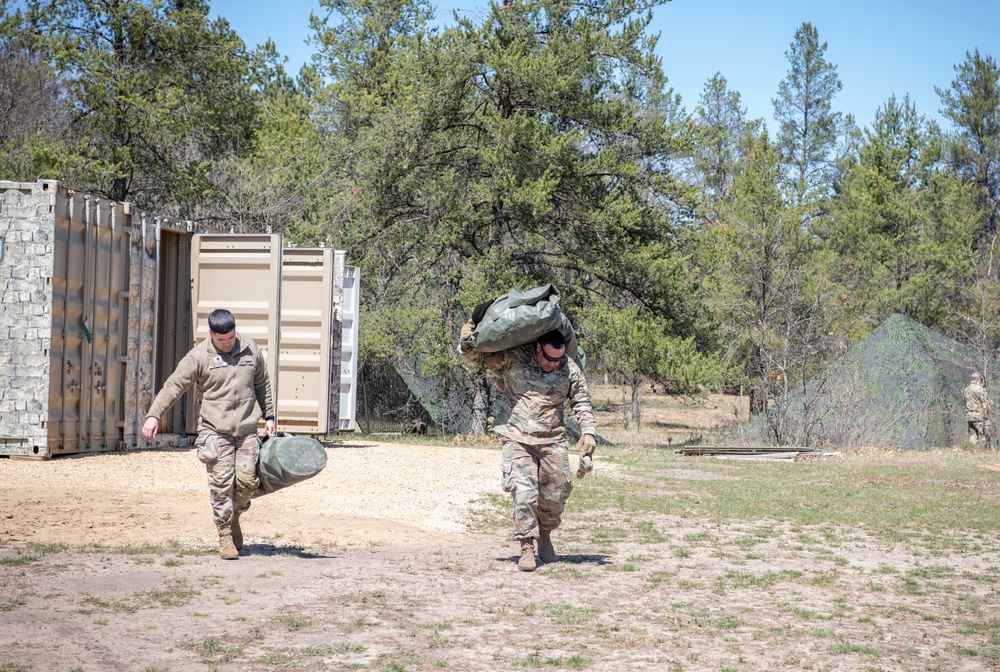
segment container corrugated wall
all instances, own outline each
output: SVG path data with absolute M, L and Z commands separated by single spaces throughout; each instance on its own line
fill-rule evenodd
M 111 451 L 124 448 L 122 437 L 128 324 L 127 309 L 130 263 L 128 221 L 123 205 L 87 195 L 59 190 L 55 204 L 54 268 L 52 278 L 52 335 L 50 355 L 49 454 Z

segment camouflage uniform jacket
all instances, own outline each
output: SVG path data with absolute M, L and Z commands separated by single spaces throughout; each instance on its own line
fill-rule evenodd
M 538 365 L 534 353 L 534 343 L 491 354 L 484 354 L 462 348 L 461 354 L 467 360 L 485 367 L 492 382 L 508 401 L 512 409 L 507 424 L 496 428 L 496 432 L 506 439 L 528 445 L 541 445 L 566 441 L 563 408 L 564 402 L 569 401 L 583 433 L 596 435 L 597 428 L 588 387 L 583 372 L 571 358 L 548 374 Z
M 985 412 L 988 406 L 988 402 L 985 389 L 982 384 L 973 381 L 963 392 L 963 397 L 966 407 L 966 421 L 981 421 L 985 419 Z
M 197 345 L 187 353 L 167 380 L 151 405 L 147 417 L 160 417 L 194 384 L 202 398 L 198 430 L 239 437 L 256 433 L 261 413 L 267 418 L 275 416 L 269 379 L 264 357 L 256 343 L 237 334 L 237 340 L 231 353 L 217 352 L 210 338 Z

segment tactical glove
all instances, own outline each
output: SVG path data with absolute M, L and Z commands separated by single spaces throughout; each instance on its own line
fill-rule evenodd
M 460 333 L 460 341 L 465 341 L 470 338 L 474 330 L 475 326 L 474 322 L 470 318 L 462 327 Z

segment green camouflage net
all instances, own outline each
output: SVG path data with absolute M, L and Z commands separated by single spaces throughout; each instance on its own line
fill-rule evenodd
M 985 372 L 988 396 L 995 400 L 998 389 L 991 375 L 994 366 L 974 350 L 899 314 L 894 314 L 825 371 L 789 395 L 786 402 L 778 400 L 769 411 L 772 417 L 756 416 L 740 429 L 738 440 L 742 443 L 773 443 L 775 413 L 785 412 L 784 444 L 834 448 L 871 447 L 913 449 L 956 446 L 968 437 L 962 393 L 974 370 Z

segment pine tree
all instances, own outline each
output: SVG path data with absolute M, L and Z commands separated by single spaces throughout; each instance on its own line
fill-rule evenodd
M 343 133 L 335 152 L 341 168 L 332 190 L 340 218 L 330 235 L 344 243 L 374 285 L 369 295 L 385 329 L 378 341 L 393 344 L 400 357 L 418 357 L 425 372 L 455 369 L 454 340 L 468 309 L 511 288 L 555 282 L 570 310 L 613 298 L 620 306 L 637 305 L 661 321 L 666 334 L 685 338 L 698 328 L 697 310 L 679 251 L 676 221 L 693 208 L 693 197 L 672 164 L 690 149 L 678 99 L 668 88 L 647 29 L 651 3 L 639 1 L 582 3 L 556 0 L 510 2 L 493 6 L 481 24 L 467 18 L 443 33 L 428 29 L 420 3 L 372 3 L 360 0 L 338 0 L 337 31 L 325 30 L 321 60 L 330 79 L 328 125 Z
M 741 159 L 739 148 L 746 131 L 746 110 L 742 105 L 740 93 L 729 89 L 726 79 L 717 72 L 706 84 L 695 112 L 697 122 L 697 133 L 694 142 L 694 162 L 703 191 L 703 197 L 710 205 L 725 196 L 730 190 Z
M 831 160 L 842 122 L 841 113 L 832 111 L 832 100 L 842 87 L 836 66 L 825 60 L 826 43 L 820 44 L 817 30 L 807 21 L 796 31 L 794 39 L 785 55 L 790 65 L 788 73 L 779 86 L 778 97 L 772 101 L 780 128 L 778 140 L 783 160 L 790 168 L 788 179 L 794 196 L 792 202 L 796 207 L 810 204 L 829 194 L 833 167 Z
M 974 186 L 977 204 L 981 209 L 983 218 L 977 237 L 976 246 L 984 255 L 993 244 L 1000 216 L 1000 68 L 990 55 L 982 55 L 977 48 L 974 52 L 966 54 L 966 60 L 955 67 L 956 77 L 948 89 L 936 89 L 944 107 L 943 114 L 954 122 L 957 132 L 949 148 L 949 163 L 955 171 Z
M 69 141 L 61 149 L 59 177 L 79 188 L 92 190 L 114 200 L 132 200 L 164 214 L 189 217 L 211 194 L 210 172 L 214 160 L 251 149 L 259 105 L 249 83 L 249 57 L 242 42 L 224 20 L 210 21 L 208 4 L 202 0 L 171 0 L 163 2 L 144 0 L 24 0 L 23 7 L 4 16 L 2 31 L 12 43 L 49 61 L 67 88 L 65 98 L 72 117 Z
M 743 150 L 746 157 L 743 171 L 735 178 L 732 193 L 719 204 L 719 219 L 706 227 L 702 248 L 701 265 L 704 270 L 708 304 L 720 325 L 730 362 L 741 371 L 741 382 L 749 386 L 751 414 L 765 414 L 772 440 L 779 444 L 795 440 L 785 409 L 786 394 L 809 378 L 827 353 L 827 337 L 831 316 L 829 308 L 833 287 L 817 269 L 822 267 L 818 241 L 804 230 L 794 208 L 789 207 L 782 194 L 781 162 L 778 147 L 770 141 L 765 130 L 748 133 Z
M 877 326 L 892 313 L 898 312 L 946 333 L 954 333 L 955 307 L 962 305 L 962 286 L 972 274 L 971 244 L 977 210 L 960 180 L 940 170 L 942 141 L 939 129 L 921 116 L 907 96 L 901 102 L 892 97 L 877 112 L 871 129 L 865 130 L 857 164 L 848 171 L 833 207 L 829 242 L 842 261 L 840 274 L 846 291 L 845 300 L 856 337 Z

